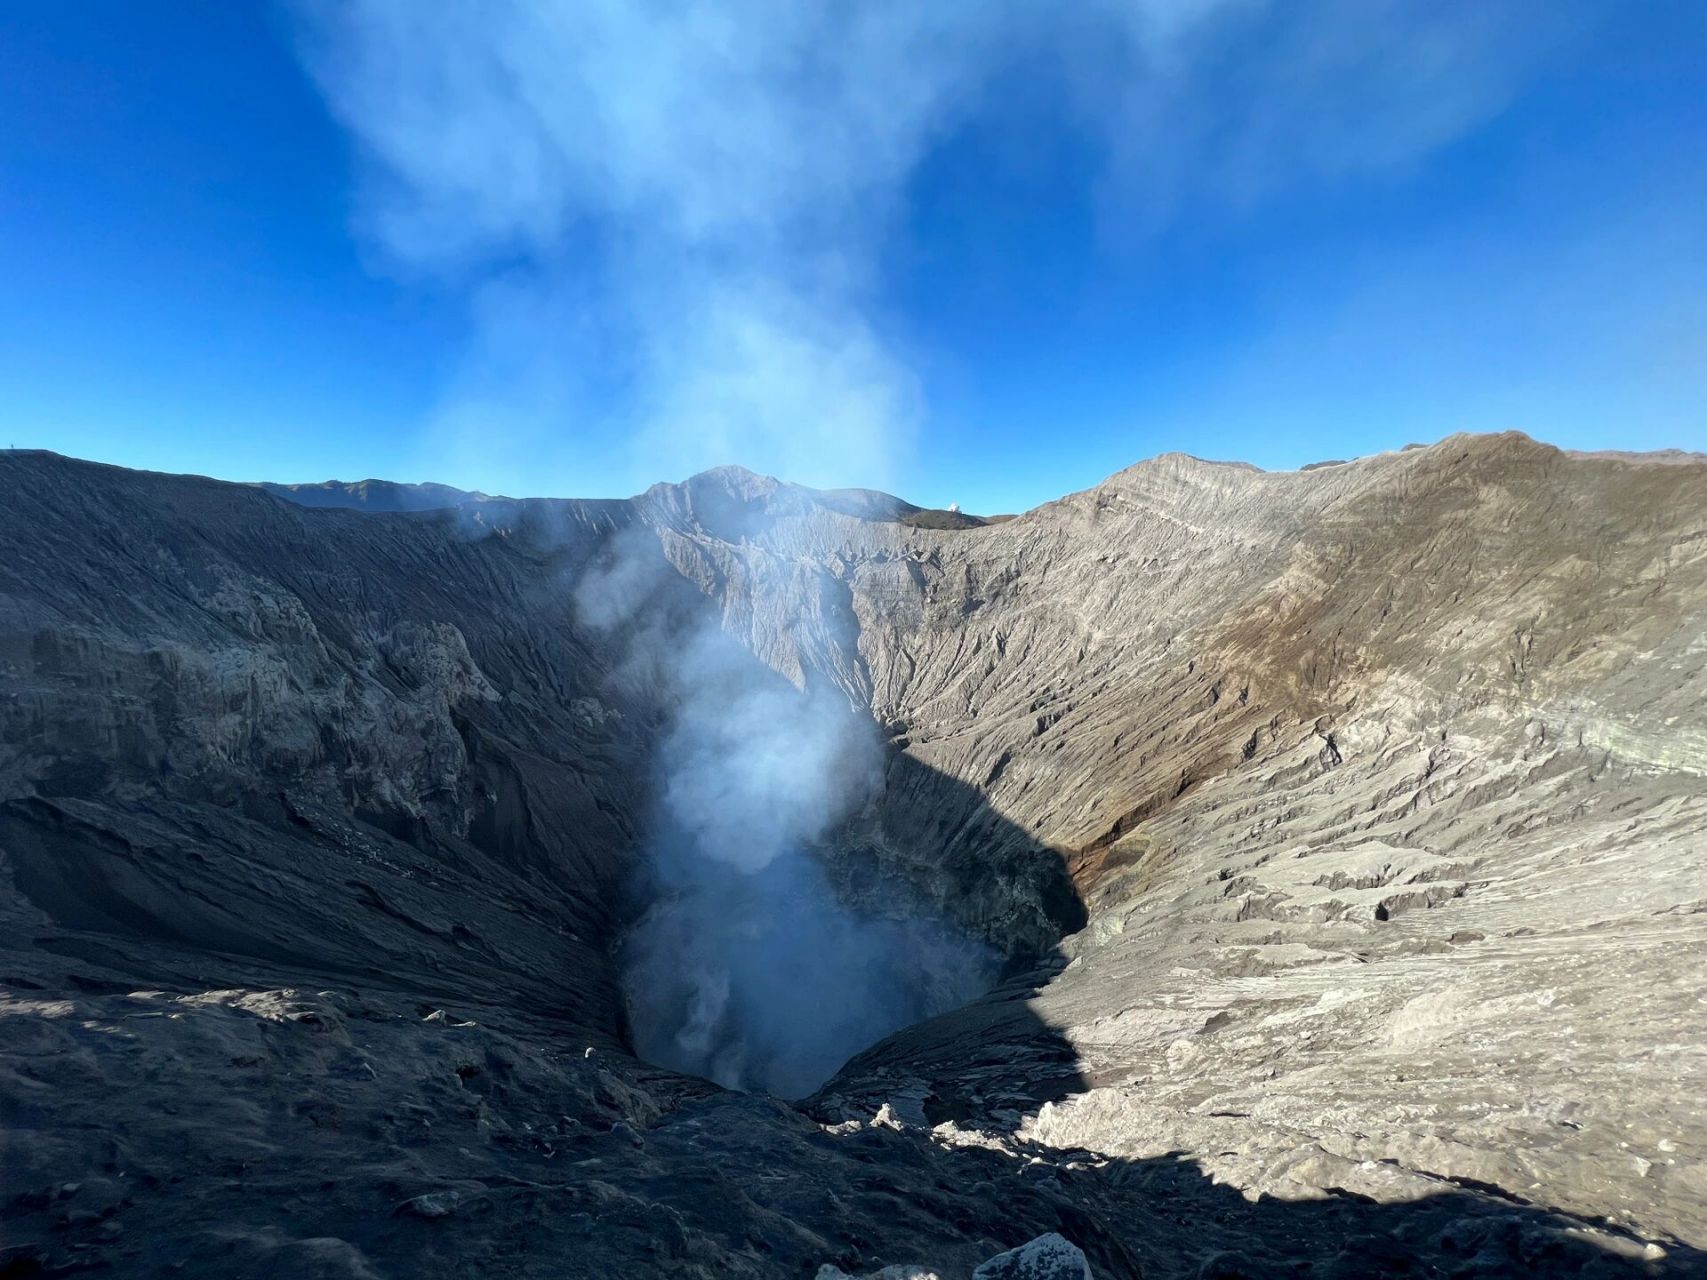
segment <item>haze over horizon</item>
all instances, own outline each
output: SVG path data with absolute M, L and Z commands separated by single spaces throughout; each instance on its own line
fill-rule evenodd
M 9 390 L 2 440 L 134 467 L 289 483 L 374 477 L 520 495 L 617 496 L 727 462 L 809 485 L 882 487 L 921 504 L 1024 510 L 1169 449 L 1284 469 L 1472 431 L 1518 430 L 1568 449 L 1707 449 L 1707 221 L 1706 108 L 1697 84 L 1707 18 L 1690 4 L 1484 5 L 1471 20 L 1422 4 L 1092 3 L 1065 20 L 1035 4 L 774 12 L 760 6 L 490 5 L 477 12 L 365 1 L 172 10 L 23 3 L 0 13 L 0 261 L 0 374 Z

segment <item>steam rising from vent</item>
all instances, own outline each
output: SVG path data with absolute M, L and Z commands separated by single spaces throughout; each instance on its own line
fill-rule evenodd
M 679 698 L 674 727 L 661 752 L 663 814 L 672 839 L 688 844 L 693 855 L 749 873 L 757 872 L 822 835 L 877 783 L 877 747 L 870 724 L 855 718 L 843 700 L 817 689 L 801 694 L 766 668 L 760 668 L 719 631 L 707 631 L 691 639 L 671 660 Z
M 616 540 L 612 561 L 583 580 L 576 594 L 580 616 L 626 646 L 626 678 L 649 688 L 670 706 L 670 722 L 656 756 L 656 808 L 647 869 L 651 905 L 625 942 L 622 957 L 635 1048 L 647 1060 L 733 1086 L 796 1098 L 812 1091 L 849 1057 L 896 1029 L 963 1003 L 991 985 L 997 968 L 993 953 L 934 920 L 861 916 L 838 898 L 817 855 L 836 829 L 881 786 L 881 747 L 874 725 L 827 685 L 797 690 L 709 621 L 671 626 L 663 589 L 675 575 L 650 531 L 637 530 Z

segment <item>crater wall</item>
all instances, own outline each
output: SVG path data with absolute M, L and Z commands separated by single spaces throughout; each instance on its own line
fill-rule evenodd
M 305 507 L 264 489 L 128 472 L 31 453 L 0 454 L 0 826 L 5 1268 L 118 1265 L 128 1274 L 784 1275 L 922 1261 L 950 1275 L 1048 1230 L 1084 1246 L 1098 1275 L 1381 1274 L 1386 1238 L 1417 1266 L 1685 1275 L 1707 1242 L 1704 843 L 1707 826 L 1707 463 L 1575 456 L 1511 435 L 1478 437 L 1286 475 L 1168 455 L 1008 522 L 930 529 L 883 495 L 822 495 L 727 468 L 621 502 L 511 501 L 445 490 Z M 880 781 L 816 848 L 841 900 L 868 914 L 938 917 L 997 948 L 1007 969 L 991 994 L 872 1046 L 799 1109 L 633 1060 L 615 959 L 634 901 L 672 695 L 621 631 L 589 624 L 574 595 L 621 550 L 649 565 L 644 625 L 669 637 L 709 625 L 800 698 L 834 698 L 881 738 Z

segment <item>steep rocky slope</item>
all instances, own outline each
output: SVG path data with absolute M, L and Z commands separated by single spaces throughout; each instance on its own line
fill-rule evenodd
M 19 1273 L 100 1264 L 143 1275 L 790 1275 L 920 1261 L 951 1276 L 1047 1230 L 1084 1246 L 1097 1275 L 1691 1273 L 1707 1243 L 1707 848 L 1707 463 L 1571 455 L 1500 435 L 1279 475 L 1170 454 L 1009 522 L 942 530 L 882 495 L 820 494 L 726 469 L 625 502 L 509 501 L 448 491 L 291 495 L 24 454 L 0 455 L 0 973 L 4 1173 L 0 1265 Z M 634 1062 L 613 957 L 632 899 L 669 693 L 628 661 L 628 639 L 577 614 L 576 585 L 621 554 L 647 564 L 646 624 L 670 633 L 711 616 L 766 676 L 837 691 L 887 738 L 883 785 L 821 852 L 844 897 L 869 911 L 941 914 L 1010 958 L 997 991 L 871 1048 L 798 1109 Z

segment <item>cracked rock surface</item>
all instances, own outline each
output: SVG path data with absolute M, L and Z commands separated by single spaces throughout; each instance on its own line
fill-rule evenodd
M 1701 1275 L 1707 1210 L 1707 461 L 1573 455 L 1509 435 L 1468 438 L 1290 474 L 1166 455 L 1008 522 L 934 529 L 882 494 L 819 494 L 727 468 L 621 502 L 513 501 L 432 489 L 317 486 L 311 497 L 12 452 L 0 461 L 0 1274 L 317 1277 L 1028 1275 L 1081 1249 L 1093 1276 Z M 836 688 L 887 737 L 884 785 L 820 853 L 844 898 L 866 910 L 938 913 L 1009 957 L 995 991 L 867 1049 L 802 1105 L 726 1091 L 634 1060 L 613 959 L 648 821 L 647 766 L 670 708 L 625 674 L 620 642 L 577 619 L 572 588 L 618 544 L 643 547 L 662 573 L 647 616 L 663 628 L 710 616 L 780 680 Z

